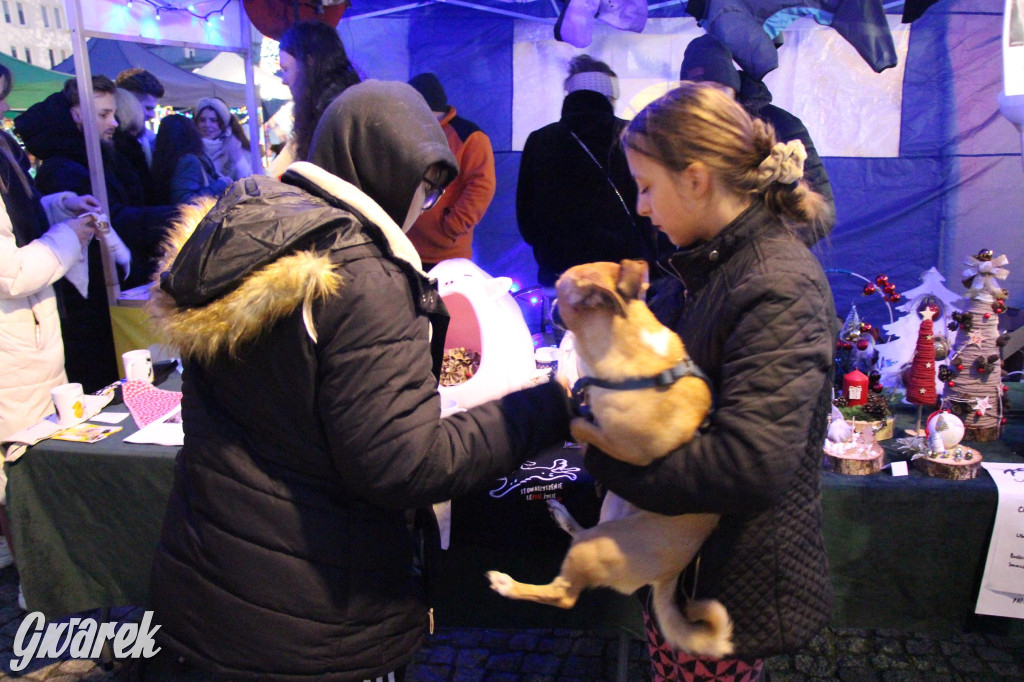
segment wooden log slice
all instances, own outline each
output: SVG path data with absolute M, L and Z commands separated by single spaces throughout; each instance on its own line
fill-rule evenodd
M 856 433 L 852 441 L 847 443 L 836 443 L 826 442 L 824 453 L 824 463 L 825 467 L 838 473 L 846 475 L 870 475 L 880 471 L 884 462 L 884 452 L 874 439 L 871 429 Z
M 951 456 L 942 458 L 938 457 L 917 458 L 911 462 L 914 466 L 930 476 L 950 480 L 970 480 L 976 477 L 982 461 L 982 456 L 980 452 L 971 448 L 961 445 L 964 452 L 964 458 L 960 460 L 954 460 Z
M 964 440 L 975 442 L 991 442 L 999 439 L 1000 435 L 1000 428 L 997 424 L 996 426 L 981 427 L 965 426 L 965 431 Z

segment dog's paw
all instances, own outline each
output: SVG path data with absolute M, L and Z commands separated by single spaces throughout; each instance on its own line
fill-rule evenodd
M 488 571 L 486 574 L 490 582 L 491 589 L 506 597 L 511 597 L 514 591 L 515 582 L 509 575 L 496 571 Z
M 546 501 L 549 511 L 553 519 L 559 527 L 571 536 L 575 536 L 582 528 L 576 520 L 572 516 L 565 506 L 555 499 L 551 498 Z

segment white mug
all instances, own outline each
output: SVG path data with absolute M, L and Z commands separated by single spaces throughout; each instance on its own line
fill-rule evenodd
M 81 383 L 68 383 L 52 388 L 51 396 L 58 418 L 58 426 L 65 428 L 72 426 L 84 420 L 84 413 L 83 388 Z
M 122 357 L 126 381 L 143 381 L 152 383 L 154 378 L 151 355 L 149 349 L 142 349 L 125 352 Z

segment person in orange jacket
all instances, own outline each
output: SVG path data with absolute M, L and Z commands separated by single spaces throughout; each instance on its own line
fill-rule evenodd
M 493 150 L 489 137 L 475 124 L 457 115 L 456 108 L 449 105 L 443 87 L 435 74 L 427 72 L 415 76 L 409 82 L 424 98 L 437 117 L 446 136 L 450 148 L 457 160 L 459 173 L 435 205 L 420 216 L 409 231 L 408 236 L 422 259 L 424 271 L 428 270 L 441 261 L 452 258 L 472 258 L 473 230 L 483 217 L 495 194 L 496 182 Z

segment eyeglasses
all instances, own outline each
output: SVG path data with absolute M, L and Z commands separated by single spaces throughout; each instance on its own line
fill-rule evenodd
M 422 179 L 428 186 L 422 206 L 422 210 L 426 211 L 433 207 L 443 195 L 445 191 L 444 187 L 435 183 L 431 180 L 425 177 Z

